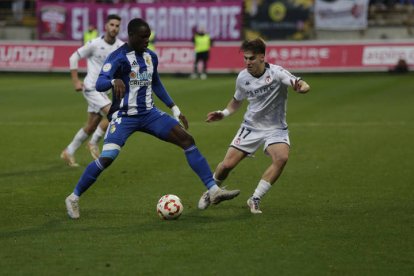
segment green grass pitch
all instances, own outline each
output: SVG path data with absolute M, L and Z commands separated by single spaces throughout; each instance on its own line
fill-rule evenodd
M 58 156 L 86 120 L 86 106 L 82 96 L 73 91 L 69 74 L 0 73 L 0 80 L 0 192 L 0 275 L 413 275 L 414 265 L 414 75 L 362 74 L 311 74 L 303 76 L 313 89 L 308 95 L 289 93 L 288 120 L 292 145 L 289 161 L 282 176 L 262 201 L 263 215 L 251 215 L 245 204 L 270 160 L 259 150 L 253 158 L 245 160 L 231 174 L 226 182 L 229 188 L 241 188 L 240 197 L 202 211 L 195 206 L 205 188 L 188 166 L 181 149 L 141 133 L 133 134 L 114 164 L 103 173 L 98 181 L 81 199 L 81 218 L 77 221 L 70 220 L 66 214 L 64 199 L 72 190 L 91 157 L 83 145 L 76 155 L 81 168 L 68 168 Z M 213 170 L 223 157 L 229 143 L 239 126 L 245 109 L 221 122 L 210 124 L 204 122 L 207 112 L 224 108 L 234 91 L 235 75 L 211 77 L 205 81 L 163 76 L 164 84 L 190 122 L 190 131 Z M 182 199 L 185 209 L 178 221 L 161 221 L 155 211 L 157 200 L 166 193 L 176 194 Z M 165 110 L 158 100 L 156 105 Z

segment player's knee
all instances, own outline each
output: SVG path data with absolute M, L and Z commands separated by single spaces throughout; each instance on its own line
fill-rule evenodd
M 189 134 L 186 132 L 185 131 L 185 135 L 182 136 L 180 140 L 179 138 L 179 143 L 181 147 L 181 148 L 186 149 L 194 145 L 195 145 L 195 141 L 193 137 Z
M 105 169 L 111 165 L 114 159 L 112 159 L 108 157 L 104 157 L 100 156 L 99 158 L 99 162 Z
M 273 162 L 280 166 L 284 166 L 287 163 L 288 159 L 288 154 L 281 154 L 283 155 L 279 155 L 275 157 Z
M 102 152 L 99 158 L 100 162 L 104 168 L 106 168 L 110 165 L 112 164 L 112 163 L 117 157 L 119 153 L 121 148 L 119 145 L 115 144 L 104 144 Z

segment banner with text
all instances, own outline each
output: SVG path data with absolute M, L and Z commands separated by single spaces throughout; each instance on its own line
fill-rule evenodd
M 44 40 L 76 40 L 81 41 L 83 38 L 83 34 L 91 24 L 97 27 L 98 32 L 103 34 L 106 16 L 109 14 L 117 14 L 122 18 L 121 27 L 119 38 L 123 40 L 127 40 L 127 25 L 130 20 L 137 17 L 145 19 L 156 34 L 157 41 L 191 41 L 194 30 L 201 25 L 208 31 L 213 39 L 217 41 L 238 41 L 241 39 L 242 19 L 242 1 L 235 0 L 234 2 L 229 1 L 213 3 L 194 3 L 190 5 L 177 3 L 159 4 L 138 4 L 134 3 L 124 4 L 93 4 L 37 1 L 38 35 L 39 39 Z
M 333 43 L 268 43 L 267 47 L 266 58 L 268 62 L 280 65 L 293 72 L 320 72 L 387 71 L 396 64 L 399 59 L 404 59 L 412 70 L 414 67 L 414 41 L 401 41 L 399 42 L 377 42 L 337 44 Z M 42 71 L 69 72 L 69 56 L 80 46 L 80 42 L 55 42 L 51 41 L 45 42 L 17 42 L 11 41 L 7 42 L 1 41 L 0 46 L 0 71 L 29 71 L 37 72 Z M 156 51 L 159 58 L 159 73 L 190 73 L 193 67 L 194 55 L 192 44 L 187 42 L 158 43 Z M 209 63 L 209 72 L 216 73 L 235 73 L 244 68 L 243 57 L 239 50 L 239 43 L 230 42 L 226 43 L 222 42 L 215 44 L 211 51 L 211 57 Z M 86 63 L 84 59 L 80 63 L 80 71 L 86 71 Z
M 366 29 L 368 25 L 368 14 L 369 0 L 356 0 L 352 1 L 346 0 L 316 0 L 315 5 L 315 28 L 321 30 L 359 30 Z

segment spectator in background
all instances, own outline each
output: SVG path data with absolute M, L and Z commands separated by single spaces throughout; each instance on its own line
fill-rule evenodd
M 87 31 L 85 32 L 83 36 L 83 40 L 84 44 L 85 44 L 90 41 L 91 41 L 97 37 L 98 37 L 98 32 L 95 27 L 94 25 L 90 24 Z
M 149 38 L 148 47 L 146 47 L 152 51 L 155 51 L 155 47 L 156 37 L 155 31 L 152 29 L 151 28 L 151 33 Z
M 408 66 L 405 60 L 403 59 L 399 59 L 397 63 L 394 67 L 389 70 L 392 73 L 407 73 L 409 70 Z
M 23 20 L 24 12 L 25 1 L 23 0 L 14 0 L 12 3 L 12 9 L 14 20 L 15 22 L 20 24 Z
M 201 60 L 202 66 L 202 72 L 199 77 L 203 80 L 207 78 L 207 65 L 209 58 L 210 53 L 210 49 L 212 45 L 212 41 L 210 35 L 208 34 L 203 26 L 200 26 L 193 36 L 192 41 L 194 44 L 195 59 L 193 72 L 190 77 L 193 79 L 197 78 L 199 75 L 198 65 Z

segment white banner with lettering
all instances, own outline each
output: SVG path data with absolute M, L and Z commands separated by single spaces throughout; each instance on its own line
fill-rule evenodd
M 368 12 L 369 0 L 315 0 L 315 28 L 321 30 L 357 30 L 366 29 L 368 25 Z

